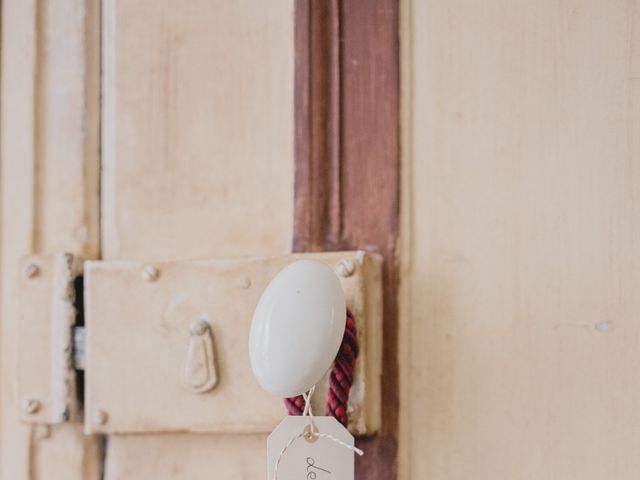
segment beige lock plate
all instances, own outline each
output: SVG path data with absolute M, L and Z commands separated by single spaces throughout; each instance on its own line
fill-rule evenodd
M 275 257 L 147 264 L 115 261 L 87 262 L 85 266 L 86 365 L 85 370 L 85 432 L 110 434 L 173 431 L 241 433 L 270 432 L 287 413 L 281 400 L 263 391 L 254 380 L 249 361 L 248 338 L 253 311 L 263 291 L 272 278 L 288 264 L 302 258 L 310 258 L 325 262 L 338 271 L 348 304 L 356 319 L 361 348 L 355 371 L 349 406 L 350 428 L 354 434 L 370 434 L 378 429 L 380 421 L 381 325 L 382 308 L 380 256 L 354 251 L 316 254 L 297 254 Z M 317 411 L 323 412 L 327 396 L 326 377 L 314 395 Z

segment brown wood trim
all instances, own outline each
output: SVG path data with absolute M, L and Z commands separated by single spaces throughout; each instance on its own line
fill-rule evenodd
M 340 45 L 339 39 L 340 29 L 339 0 L 296 1 L 295 18 L 295 147 L 295 159 L 307 159 L 302 162 L 296 162 L 295 185 L 295 244 L 304 245 L 303 250 L 324 250 L 328 240 L 336 246 L 339 240 L 340 216 Z
M 367 453 L 357 463 L 356 474 L 357 479 L 396 479 L 396 470 L 399 394 L 397 357 L 398 351 L 398 315 L 397 292 L 399 280 L 396 252 L 399 228 L 399 0 L 371 0 L 327 1 L 295 0 L 295 48 L 296 62 L 295 85 L 295 159 L 296 163 L 295 188 L 294 251 L 361 249 L 380 252 L 385 257 L 383 377 L 383 424 L 379 435 L 357 441 Z

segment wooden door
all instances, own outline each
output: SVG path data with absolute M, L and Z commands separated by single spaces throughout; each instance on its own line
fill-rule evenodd
M 107 260 L 126 259 L 149 261 L 226 257 L 240 255 L 284 253 L 290 250 L 293 212 L 293 82 L 294 76 L 292 3 L 288 0 L 271 2 L 268 9 L 253 1 L 233 2 L 200 0 L 193 2 L 107 0 L 103 2 L 102 219 L 102 257 Z M 261 435 L 211 435 L 163 434 L 114 436 L 108 438 L 105 461 L 105 480 L 156 479 L 259 478 L 265 476 L 263 455 L 265 438 Z
M 50 426 L 22 424 L 15 413 L 30 406 L 16 392 L 19 279 L 24 255 L 70 251 L 88 259 L 156 261 L 360 248 L 384 255 L 383 423 L 377 435 L 357 440 L 367 455 L 357 462 L 359 479 L 635 479 L 639 477 L 637 396 L 638 238 L 638 6 L 636 1 L 482 2 L 429 0 L 261 1 L 6 0 L 2 1 L 1 179 L 0 480 L 264 478 L 264 434 L 164 433 L 88 437 L 76 421 Z
M 21 425 L 15 418 L 22 400 L 11 393 L 15 383 L 16 281 L 22 255 L 71 251 L 88 259 L 158 261 L 361 248 L 382 253 L 386 258 L 384 422 L 380 434 L 359 441 L 371 456 L 357 467 L 359 478 L 393 478 L 396 468 L 398 393 L 396 290 L 398 279 L 395 256 L 398 227 L 398 3 L 381 0 L 374 9 L 365 1 L 347 3 L 282 0 L 264 2 L 107 0 L 101 2 L 54 0 L 34 2 L 3 1 L 2 154 L 3 255 L 2 260 L 2 397 L 0 479 L 191 479 L 264 477 L 265 436 L 261 434 L 202 434 L 168 433 L 93 437 L 83 435 L 80 423 L 47 427 Z M 368 97 L 384 95 L 384 102 L 370 103 Z
M 640 476 L 638 395 L 639 245 L 640 212 L 638 64 L 640 47 L 638 1 L 420 1 L 405 2 L 403 27 L 403 226 L 404 285 L 402 325 L 406 342 L 402 415 L 405 433 L 400 449 L 405 478 L 441 480 L 482 479 L 635 479 Z
M 70 251 L 89 259 L 98 258 L 100 250 L 99 214 L 99 13 L 96 2 L 56 0 L 42 2 L 28 1 L 2 1 L 1 134 L 1 254 L 0 407 L 0 479 L 42 479 L 97 480 L 100 474 L 101 439 L 83 436 L 81 423 L 69 423 L 52 426 L 21 424 L 19 416 L 27 400 L 17 396 L 18 316 L 19 281 L 23 273 L 22 258 L 26 255 Z

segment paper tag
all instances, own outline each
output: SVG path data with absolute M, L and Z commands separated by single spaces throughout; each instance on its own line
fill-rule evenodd
M 268 472 L 268 480 L 354 480 L 354 452 L 334 440 L 338 440 L 350 446 L 354 446 L 354 438 L 334 417 L 326 416 L 314 416 L 313 420 L 319 434 L 329 434 L 333 439 L 321 436 L 313 438 L 312 442 L 307 440 L 303 435 L 297 438 L 309 424 L 309 417 L 297 416 L 288 416 L 276 428 L 268 438 L 267 450 Z M 278 466 L 277 479 L 274 479 L 274 470 L 280 456 L 280 461 Z M 282 450 L 289 444 L 283 454 Z

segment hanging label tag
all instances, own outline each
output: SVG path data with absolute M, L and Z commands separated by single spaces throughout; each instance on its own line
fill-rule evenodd
M 268 468 L 268 480 L 354 480 L 354 451 L 350 449 L 354 444 L 354 438 L 334 417 L 326 416 L 313 416 L 313 422 L 319 435 L 304 435 L 305 430 L 309 425 L 309 416 L 288 416 L 276 428 L 268 438 L 267 454 Z M 277 465 L 277 477 L 273 476 Z

